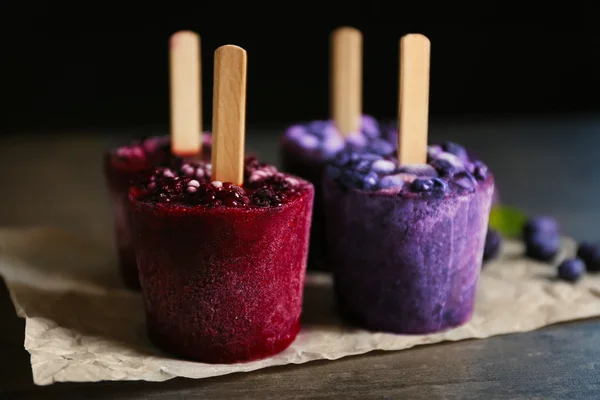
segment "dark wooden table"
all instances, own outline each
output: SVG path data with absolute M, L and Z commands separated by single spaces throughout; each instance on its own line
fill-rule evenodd
M 161 383 L 135 382 L 108 382 L 92 384 L 59 384 L 37 388 L 32 382 L 28 353 L 23 349 L 24 321 L 16 317 L 4 285 L 0 285 L 0 399 L 41 398 L 179 399 L 184 398 L 255 398 L 260 399 L 327 398 L 506 399 L 600 399 L 600 319 L 561 324 L 530 333 L 422 347 L 399 352 L 375 353 L 329 362 L 316 362 L 201 380 L 177 379 Z M 492 167 L 496 175 L 502 200 L 534 214 L 550 214 L 557 217 L 566 233 L 578 239 L 600 240 L 600 116 L 549 117 L 528 120 L 458 121 L 432 124 L 432 140 L 451 138 L 471 148 Z M 99 163 L 102 150 L 108 146 L 145 132 L 114 132 L 107 133 L 80 132 L 70 134 L 5 136 L 0 141 L 0 226 L 54 225 L 78 232 L 99 241 L 112 242 L 112 226 Z M 276 133 L 249 130 L 247 146 L 259 152 L 266 161 L 278 162 Z

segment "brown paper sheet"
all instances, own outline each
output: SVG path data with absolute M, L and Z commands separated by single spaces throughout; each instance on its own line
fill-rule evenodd
M 555 280 L 556 268 L 522 258 L 522 245 L 517 242 L 506 242 L 499 259 L 487 265 L 481 277 L 475 316 L 470 323 L 460 328 L 434 335 L 414 336 L 373 333 L 344 326 L 337 318 L 333 308 L 330 277 L 323 274 L 309 276 L 307 280 L 302 331 L 290 348 L 275 357 L 255 362 L 233 365 L 212 365 L 174 359 L 153 348 L 146 339 L 141 296 L 121 288 L 110 249 L 102 249 L 64 232 L 44 228 L 23 230 L 0 230 L 0 271 L 7 283 L 17 314 L 26 319 L 25 347 L 30 354 L 34 381 L 38 386 L 67 381 L 86 382 L 108 380 L 132 380 L 163 381 L 176 377 L 201 378 L 254 370 L 276 365 L 297 364 L 323 359 L 331 360 L 378 350 L 400 350 L 419 345 L 529 331 L 554 323 L 600 315 L 600 276 L 589 275 L 575 285 Z M 560 257 L 572 254 L 574 247 L 572 240 L 564 239 Z

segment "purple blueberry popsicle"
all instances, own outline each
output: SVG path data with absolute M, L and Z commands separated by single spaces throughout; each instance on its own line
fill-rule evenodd
M 386 156 L 392 154 L 394 147 L 382 139 L 379 125 L 375 119 L 363 114 L 362 100 L 362 64 L 363 42 L 362 33 L 356 28 L 342 26 L 333 31 L 330 38 L 330 119 L 326 121 L 317 121 L 289 127 L 282 137 L 281 144 L 282 163 L 284 170 L 308 180 L 314 184 L 316 190 L 309 253 L 309 269 L 329 271 L 330 267 L 327 258 L 327 246 L 325 232 L 325 216 L 323 211 L 321 185 L 325 165 L 338 153 L 343 150 L 366 151 Z
M 410 334 L 433 333 L 462 325 L 471 319 L 482 259 L 495 180 L 484 163 L 470 159 L 466 153 L 454 154 L 448 146 L 428 146 L 427 164 L 405 165 L 399 166 L 396 157 L 383 157 L 377 154 L 346 152 L 340 153 L 327 168 L 323 184 L 324 207 L 327 218 L 327 231 L 337 307 L 343 318 L 352 324 L 371 330 Z
M 321 187 L 323 174 L 326 164 L 334 158 L 340 151 L 349 150 L 360 152 L 368 152 L 388 156 L 392 154 L 394 149 L 388 142 L 382 139 L 379 125 L 373 117 L 364 114 L 361 119 L 361 130 L 345 138 L 336 127 L 333 121 L 315 121 L 305 124 L 293 125 L 286 130 L 281 139 L 281 153 L 283 170 L 291 174 L 299 176 L 313 183 L 316 190 L 310 241 L 309 262 L 309 269 L 328 270 L 329 266 L 327 262 L 327 247 L 325 233 L 325 216 L 323 211 Z

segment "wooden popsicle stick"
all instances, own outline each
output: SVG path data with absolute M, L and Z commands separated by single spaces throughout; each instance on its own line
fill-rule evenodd
M 362 101 L 362 62 L 363 40 L 361 32 L 355 28 L 347 27 L 342 27 L 335 30 L 331 36 L 331 68 L 330 72 L 331 92 L 331 116 L 342 135 L 347 136 L 352 133 L 360 131 L 361 125 Z
M 230 182 L 237 185 L 243 185 L 245 134 L 246 94 L 247 66 L 247 54 L 245 50 L 237 46 L 231 45 L 226 45 L 218 48 L 215 52 L 214 68 L 213 117 L 212 125 L 213 129 L 212 156 L 212 179 L 223 182 Z
M 430 40 L 422 34 L 409 34 L 400 39 L 400 77 L 399 81 L 398 132 L 398 158 L 399 164 L 425 164 L 427 159 L 428 123 L 430 72 Z
M 171 116 L 171 152 L 180 156 L 190 156 L 200 154 L 202 149 L 202 124 L 201 81 L 200 38 L 196 33 L 189 31 L 178 31 L 170 37 L 170 94 Z

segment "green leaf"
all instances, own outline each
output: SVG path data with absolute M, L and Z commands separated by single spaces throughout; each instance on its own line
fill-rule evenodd
M 497 205 L 492 207 L 490 215 L 489 227 L 498 231 L 503 236 L 512 238 L 521 236 L 523 228 L 527 220 L 526 214 L 517 209 L 502 205 Z

